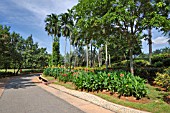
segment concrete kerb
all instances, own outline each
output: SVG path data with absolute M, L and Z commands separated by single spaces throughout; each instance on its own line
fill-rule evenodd
M 80 92 L 75 90 L 68 89 L 63 86 L 55 84 L 49 84 L 49 82 L 45 82 L 45 84 L 42 80 L 42 84 L 43 82 L 44 84 L 49 86 L 53 88 L 61 91 L 72 96 L 82 99 L 91 103 L 99 106 L 112 111 L 114 112 L 121 113 L 148 113 L 150 112 L 142 111 L 135 109 L 131 108 L 116 104 L 109 102 L 101 98 L 89 93 L 84 92 Z M 41 76 L 41 78 L 45 79 L 46 81 L 46 79 Z

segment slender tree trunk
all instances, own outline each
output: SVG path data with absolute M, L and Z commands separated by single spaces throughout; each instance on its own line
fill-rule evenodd
M 109 65 L 111 68 L 111 63 L 110 54 L 109 55 Z
M 64 64 L 65 62 L 65 69 L 66 67 L 66 50 L 67 42 L 67 38 L 65 38 L 65 59 Z
M 86 65 L 87 69 L 88 67 L 88 44 L 85 46 L 87 47 L 86 50 L 86 62 L 87 60 Z
M 52 62 L 51 63 L 53 67 L 53 47 L 54 37 L 52 37 Z
M 91 55 L 90 60 L 90 67 L 92 67 L 92 40 L 91 42 L 91 53 L 90 57 Z
M 134 71 L 133 62 L 133 52 L 131 48 L 130 49 L 130 71 L 132 75 L 134 75 Z
M 75 68 L 76 66 L 76 60 L 77 54 L 75 54 L 74 65 Z M 76 51 L 76 47 L 75 46 L 74 51 Z
M 95 67 L 96 61 L 95 63 L 96 59 L 95 61 L 96 56 L 95 51 L 96 53 L 96 47 L 94 45 L 93 57 L 93 67 Z
M 70 70 L 71 72 L 71 67 L 72 61 L 71 60 L 72 54 L 71 41 L 71 36 L 70 38 L 70 56 L 69 60 L 70 64 Z
M 148 37 L 149 50 L 149 62 L 151 66 L 152 60 L 151 62 L 152 54 L 152 40 L 151 27 L 149 27 L 148 33 L 149 39 Z
M 101 67 L 100 58 L 100 49 L 99 47 L 98 59 L 99 67 Z
M 108 69 L 108 57 L 107 44 L 107 40 L 105 46 L 106 58 L 106 72 Z
M 15 63 L 14 68 L 14 75 L 15 73 L 16 65 L 16 61 Z
M 15 75 L 18 75 L 18 73 L 21 68 L 22 64 L 19 64 L 19 66 L 17 72 L 16 71 Z

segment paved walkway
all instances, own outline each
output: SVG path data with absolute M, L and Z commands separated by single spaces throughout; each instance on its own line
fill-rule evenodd
M 0 99 L 0 113 L 82 113 L 85 112 L 81 110 L 72 105 L 58 97 L 53 95 L 50 93 L 37 86 L 36 85 L 36 84 L 31 81 L 33 76 L 31 78 L 29 74 L 29 76 L 19 77 L 15 77 L 10 80 L 9 81 L 6 85 L 3 94 Z

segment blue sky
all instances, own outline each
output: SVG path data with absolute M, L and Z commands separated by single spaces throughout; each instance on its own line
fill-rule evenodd
M 11 26 L 11 31 L 16 31 L 14 32 L 20 33 L 23 38 L 27 38 L 31 33 L 33 36 L 34 42 L 38 42 L 40 47 L 45 47 L 49 53 L 51 53 L 52 47 L 52 37 L 48 36 L 46 31 L 44 30 L 45 24 L 44 22 L 46 15 L 53 13 L 59 14 L 65 12 L 70 8 L 78 3 L 78 0 L 0 0 L 0 24 L 5 25 Z M 156 30 L 152 30 L 153 40 L 153 50 L 165 47 L 170 47 L 170 46 L 167 42 L 168 39 Z M 61 54 L 64 54 L 64 39 L 62 36 L 60 43 L 60 48 Z M 143 50 L 146 54 L 148 51 L 148 46 L 146 41 L 143 41 L 142 46 L 143 44 Z M 69 50 L 69 46 L 67 46 L 68 51 Z

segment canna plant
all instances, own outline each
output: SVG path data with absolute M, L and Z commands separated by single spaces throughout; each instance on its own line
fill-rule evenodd
M 62 68 L 51 68 L 53 69 L 47 68 L 44 72 L 45 75 L 49 75 L 59 79 L 59 81 L 65 82 L 73 82 L 73 83 L 76 87 L 76 89 L 79 89 L 89 91 L 99 91 L 106 90 L 111 92 L 112 93 L 118 93 L 119 95 L 119 97 L 124 96 L 133 96 L 139 99 L 146 96 L 147 94 L 147 89 L 145 83 L 146 81 L 143 79 L 137 76 L 135 76 L 130 73 L 128 73 L 124 71 L 120 71 L 108 72 L 110 73 L 100 71 L 92 72 L 91 71 L 87 72 L 82 70 L 81 71 L 77 71 L 77 70 L 74 72 L 66 70 Z

